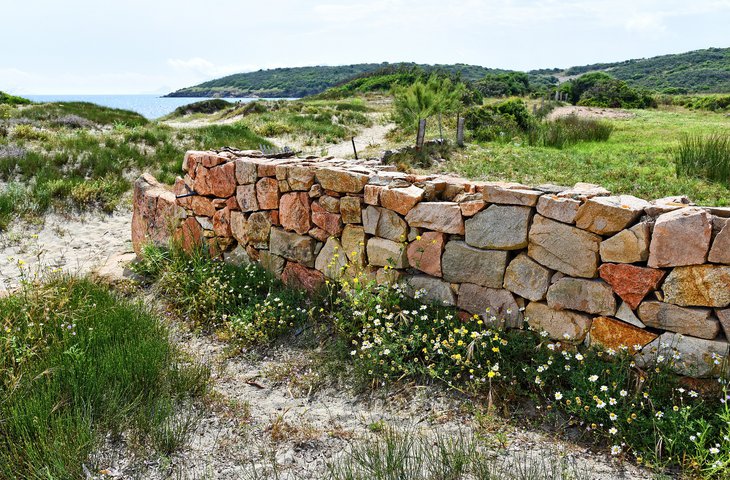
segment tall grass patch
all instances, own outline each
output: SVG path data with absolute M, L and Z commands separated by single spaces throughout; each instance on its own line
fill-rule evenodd
M 547 121 L 536 125 L 528 131 L 527 136 L 528 144 L 533 145 L 560 148 L 576 144 L 580 142 L 604 142 L 609 139 L 613 131 L 613 126 L 608 122 L 592 119 L 582 118 L 576 115 L 570 115 L 558 118 L 552 121 Z
M 190 415 L 190 402 L 205 393 L 209 374 L 207 368 L 189 363 L 171 343 L 167 328 L 140 304 L 121 298 L 106 287 L 85 279 L 58 277 L 41 284 L 25 284 L 19 292 L 0 300 L 0 466 L 0 477 L 10 479 L 59 479 L 83 477 L 83 467 L 92 452 L 108 434 L 117 439 L 122 435 L 131 444 L 167 453 L 179 447 L 185 442 L 189 429 L 176 427 L 179 419 Z
M 681 138 L 679 145 L 672 150 L 674 160 L 678 175 L 703 178 L 725 184 L 730 186 L 730 136 L 718 132 L 706 135 L 699 134 L 691 135 L 686 135 Z

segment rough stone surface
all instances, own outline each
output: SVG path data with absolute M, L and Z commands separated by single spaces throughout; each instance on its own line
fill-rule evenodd
M 644 262 L 648 260 L 649 254 L 649 247 L 651 236 L 651 228 L 650 224 L 646 222 L 642 222 L 628 229 L 624 230 L 609 238 L 600 243 L 600 254 L 602 262 L 625 263 L 629 263 Z
M 341 234 L 343 226 L 342 219 L 340 214 L 330 213 L 324 210 L 317 202 L 312 204 L 312 222 L 331 236 L 338 236 Z
M 298 191 L 307 191 L 314 185 L 314 172 L 310 167 L 294 165 L 282 165 L 277 167 L 277 179 L 282 180 L 286 180 L 291 190 Z M 279 170 L 283 171 L 281 175 L 285 178 L 280 178 Z
M 283 282 L 291 287 L 313 292 L 319 289 L 324 285 L 325 279 L 323 274 L 317 270 L 305 267 L 297 263 L 291 262 L 287 262 L 281 276 Z
M 397 212 L 402 215 L 406 215 L 423 197 L 424 193 L 423 189 L 412 185 L 404 188 L 385 188 L 380 193 L 380 204 L 384 207 Z
M 487 185 L 484 189 L 484 200 L 490 203 L 514 205 L 533 206 L 537 204 L 539 198 L 542 194 L 542 192 L 526 188 L 520 188 L 518 185 L 511 189 L 510 186 L 498 185 Z
M 239 244 L 232 251 L 224 252 L 223 257 L 225 263 L 237 266 L 244 266 L 252 264 L 252 261 L 247 252 L 245 248 Z
M 625 302 L 621 302 L 616 312 L 615 317 L 625 322 L 635 326 L 639 328 L 646 328 L 646 325 L 638 318 L 634 312 Z
M 361 198 L 359 197 L 345 196 L 340 201 L 340 212 L 342 216 L 342 222 L 349 224 L 354 224 L 361 223 Z
M 258 210 L 259 206 L 256 193 L 256 188 L 254 184 L 239 185 L 236 190 L 236 197 L 240 210 L 244 212 L 249 212 Z
M 464 223 L 458 203 L 448 202 L 429 202 L 416 205 L 406 216 L 406 220 L 411 227 L 419 227 L 441 232 L 462 235 L 464 234 Z
M 366 185 L 364 189 L 364 202 L 369 205 L 377 206 L 380 205 L 379 198 L 380 198 L 380 194 L 384 187 L 373 185 Z
M 259 256 L 259 262 L 263 268 L 278 277 L 282 275 L 286 262 L 286 261 L 283 257 L 273 254 L 266 250 L 261 250 Z
M 601 280 L 592 280 L 564 277 L 548 288 L 547 297 L 548 306 L 557 310 L 570 309 L 599 315 L 610 316 L 616 312 L 616 301 L 610 286 Z
M 350 263 L 360 268 L 364 267 L 367 263 L 366 248 L 366 238 L 363 226 L 346 225 L 342 233 L 341 242 L 346 255 Z
M 531 207 L 499 205 L 492 205 L 465 222 L 465 235 L 466 243 L 474 247 L 503 250 L 513 250 L 526 248 L 528 241 L 528 230 L 532 212 Z
M 319 203 L 322 208 L 326 211 L 330 213 L 340 213 L 340 198 L 334 197 L 327 195 L 325 195 L 320 198 Z
M 581 202 L 570 198 L 559 197 L 556 195 L 544 195 L 539 198 L 537 205 L 537 211 L 540 215 L 565 223 L 570 224 L 574 224 Z
M 325 190 L 329 190 L 344 193 L 360 193 L 368 182 L 369 178 L 366 174 L 349 171 L 342 169 L 329 167 L 318 169 L 315 174 L 317 180 Z
M 308 236 L 304 236 L 278 228 L 272 228 L 270 238 L 270 253 L 278 255 L 294 262 L 297 262 L 311 268 L 314 266 L 315 256 L 314 252 L 316 240 Z
M 461 241 L 450 241 L 446 245 L 442 260 L 443 279 L 453 283 L 470 283 L 493 288 L 502 288 L 508 256 L 508 251 L 483 250 L 472 247 Z
M 452 306 L 456 305 L 456 296 L 449 283 L 439 279 L 426 275 L 413 275 L 405 277 L 401 280 L 407 295 L 420 297 L 426 303 L 432 303 L 444 306 Z
M 402 242 L 406 240 L 408 232 L 408 224 L 395 212 L 387 209 L 369 206 L 363 212 L 363 222 L 366 233 L 388 239 L 393 241 Z
M 224 208 L 217 211 L 212 218 L 213 230 L 218 236 L 223 237 L 232 237 L 231 222 L 231 212 L 229 208 Z
M 458 300 L 458 307 L 470 313 L 479 315 L 489 324 L 505 328 L 521 328 L 523 317 L 513 295 L 509 291 L 502 289 L 495 289 L 467 283 L 460 285 Z
M 657 328 L 687 335 L 708 339 L 714 339 L 719 331 L 719 321 L 711 317 L 712 311 L 707 308 L 687 308 L 656 301 L 645 301 L 638 307 L 638 316 L 643 323 L 649 327 Z
M 708 252 L 712 229 L 709 215 L 704 209 L 689 207 L 662 214 L 656 221 L 650 245 L 650 253 L 647 266 L 654 267 L 666 267 L 692 265 L 704 263 Z
M 406 250 L 404 245 L 384 238 L 375 237 L 368 239 L 367 246 L 367 256 L 370 264 L 376 266 L 388 266 L 394 268 L 404 268 L 408 266 L 408 262 L 406 254 Z
M 461 210 L 462 216 L 467 217 L 471 217 L 484 209 L 487 205 L 485 201 L 481 200 L 472 200 L 466 201 L 459 202 L 459 206 Z
M 590 316 L 580 313 L 564 310 L 554 310 L 544 303 L 538 302 L 530 302 L 527 306 L 524 313 L 526 319 L 531 328 L 538 331 L 545 331 L 551 339 L 579 343 L 583 341 L 590 328 L 592 320 Z
M 557 194 L 560 197 L 571 198 L 579 200 L 587 200 L 587 199 L 599 196 L 606 196 L 611 195 L 609 191 L 603 187 L 591 183 L 577 182 L 572 189 L 563 191 Z
M 544 299 L 551 282 L 552 271 L 539 264 L 530 258 L 526 254 L 522 253 L 509 263 L 505 271 L 503 287 L 508 290 L 522 297 L 532 301 L 538 301 Z
M 347 258 L 340 241 L 335 238 L 331 237 L 326 242 L 324 246 L 317 256 L 315 263 L 315 268 L 323 273 L 326 277 L 336 279 L 341 277 L 347 266 Z
M 249 243 L 256 248 L 268 248 L 270 234 L 272 223 L 269 212 L 253 212 L 249 217 L 245 227 L 245 235 Z
M 650 206 L 649 202 L 629 195 L 597 197 L 589 199 L 580 207 L 576 219 L 576 226 L 594 233 L 605 235 L 617 233 L 631 224 L 642 214 L 645 207 Z
M 294 192 L 281 195 L 279 212 L 281 225 L 286 229 L 294 231 L 302 235 L 307 233 L 312 227 L 312 222 L 310 204 L 310 199 L 306 192 Z
M 407 250 L 408 259 L 411 266 L 423 272 L 436 277 L 442 277 L 441 264 L 441 256 L 444 250 L 445 238 L 445 234 L 438 232 L 426 232 L 408 245 Z
M 723 330 L 725 334 L 726 339 L 730 339 L 730 309 L 724 309 L 722 310 L 716 310 L 716 314 L 719 320 Z
M 712 246 L 708 256 L 708 260 L 713 263 L 730 264 L 730 222 L 725 222 L 725 225 L 716 236 L 712 244 Z
M 222 165 L 209 169 L 209 178 L 211 194 L 217 197 L 229 197 L 235 193 L 236 189 L 235 162 L 229 162 Z
M 601 237 L 597 235 L 535 214 L 529 234 L 528 252 L 529 256 L 544 266 L 561 272 L 567 275 L 586 278 L 594 278 L 597 274 L 597 270 L 599 262 L 598 254 Z
M 259 206 L 259 209 L 264 210 L 271 210 L 279 208 L 279 199 L 278 182 L 272 178 L 262 178 L 256 182 L 256 193 Z
M 241 185 L 248 184 L 252 184 L 256 182 L 257 178 L 257 166 L 253 163 L 242 159 L 238 159 L 234 161 L 235 165 L 235 171 L 236 179 L 237 183 Z
M 133 201 L 133 209 L 131 238 L 134 251 L 140 256 L 143 244 L 150 242 L 160 246 L 166 246 L 184 215 L 184 210 L 176 204 L 175 194 L 160 183 L 150 175 L 145 174 L 136 179 Z
M 600 277 L 608 283 L 616 293 L 631 309 L 635 309 L 650 291 L 656 290 L 659 284 L 664 276 L 665 272 L 661 270 L 625 264 L 618 264 L 604 263 L 599 269 Z
M 231 229 L 232 235 L 237 242 L 241 245 L 245 246 L 248 241 L 246 232 L 247 224 L 247 219 L 245 214 L 241 212 L 237 211 L 231 211 Z
M 212 202 L 210 198 L 196 195 L 196 196 L 189 197 L 188 201 L 190 208 L 196 216 L 207 216 L 212 217 L 215 213 L 216 209 Z
M 663 290 L 666 302 L 682 306 L 689 306 L 726 307 L 730 305 L 730 266 L 707 265 L 678 267 L 672 270 L 663 285 Z
M 618 351 L 622 346 L 628 347 L 630 352 L 634 353 L 636 351 L 633 347 L 637 345 L 643 347 L 657 338 L 657 335 L 627 323 L 607 317 L 598 317 L 593 319 L 589 333 L 591 345 L 598 345 L 604 348 Z
M 654 366 L 658 354 L 666 358 L 671 358 L 677 353 L 680 359 L 669 364 L 677 374 L 701 378 L 722 375 L 723 362 L 715 363 L 715 359 L 724 357 L 728 355 L 728 343 L 720 340 L 707 340 L 669 332 L 665 332 L 657 339 L 645 347 L 641 353 L 635 357 L 637 365 L 641 367 Z

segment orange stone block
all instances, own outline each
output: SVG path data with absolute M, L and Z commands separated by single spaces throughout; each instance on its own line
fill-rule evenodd
M 629 348 L 630 353 L 635 353 L 633 346 L 637 345 L 644 346 L 657 338 L 657 335 L 637 327 L 609 317 L 598 317 L 593 319 L 591 326 L 590 333 L 591 344 L 613 349 L 618 350 L 621 346 L 625 346 Z

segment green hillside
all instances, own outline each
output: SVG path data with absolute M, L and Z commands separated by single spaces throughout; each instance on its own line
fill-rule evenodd
M 368 63 L 340 66 L 316 66 L 292 68 L 283 68 L 236 74 L 202 83 L 198 85 L 181 89 L 168 95 L 172 97 L 301 97 L 317 94 L 335 86 L 340 86 L 354 79 L 362 80 L 375 72 L 420 68 L 426 71 L 441 71 L 460 75 L 464 80 L 475 81 L 483 79 L 486 75 L 510 72 L 509 70 L 495 69 L 475 65 L 459 64 L 426 65 L 411 63 Z M 603 71 L 634 86 L 667 93 L 730 93 L 730 48 L 712 48 L 703 50 L 611 63 L 601 63 L 573 67 L 563 70 L 557 68 L 528 71 L 531 85 L 551 86 L 557 76 L 575 76 L 594 71 Z
M 490 73 L 506 72 L 506 70 L 492 69 L 474 65 L 459 64 L 447 65 L 421 65 L 413 63 L 400 63 L 394 64 L 383 63 L 379 64 L 357 64 L 342 66 L 320 66 L 289 68 L 283 68 L 236 74 L 202 83 L 198 85 L 181 89 L 166 96 L 173 97 L 260 97 L 264 98 L 301 97 L 317 94 L 331 87 L 345 83 L 350 80 L 383 69 L 405 69 L 417 67 L 429 71 L 443 71 L 460 74 L 465 80 L 477 80 Z
M 613 63 L 603 63 L 569 68 L 562 73 L 570 76 L 583 74 L 587 72 L 601 70 L 634 86 L 638 86 L 657 91 L 668 91 L 674 93 L 730 93 L 730 48 L 712 48 L 677 54 L 664 55 L 645 59 L 636 59 Z

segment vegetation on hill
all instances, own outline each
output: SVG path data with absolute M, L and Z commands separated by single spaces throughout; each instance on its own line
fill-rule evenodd
M 605 71 L 614 77 L 627 82 L 631 85 L 642 87 L 656 91 L 676 94 L 681 93 L 713 92 L 718 93 L 730 93 L 730 48 L 712 48 L 683 53 L 658 56 L 645 59 L 636 59 L 612 63 L 601 63 L 577 67 L 572 67 L 566 70 L 563 74 L 571 76 L 599 70 Z
M 574 76 L 596 71 L 605 71 L 613 77 L 626 82 L 631 86 L 667 93 L 730 92 L 730 48 L 713 48 L 704 50 L 610 63 L 602 63 L 572 67 L 562 71 L 556 68 L 528 71 L 529 88 L 525 83 L 524 73 L 464 64 L 449 64 L 421 65 L 413 63 L 356 64 L 343 66 L 318 66 L 291 68 L 283 68 L 236 74 L 202 83 L 198 85 L 181 89 L 168 95 L 175 97 L 207 96 L 216 97 L 302 97 L 318 94 L 332 88 L 342 96 L 346 94 L 388 90 L 394 84 L 413 83 L 415 79 L 412 70 L 419 69 L 427 73 L 444 72 L 457 76 L 461 81 L 472 82 L 481 81 L 485 95 L 508 95 L 543 94 L 556 84 L 558 76 Z
M 401 63 L 393 64 L 383 63 L 381 64 L 358 64 L 343 66 L 321 66 L 273 69 L 232 75 L 179 90 L 168 95 L 174 97 L 216 96 L 221 97 L 302 97 L 318 94 L 332 87 L 342 85 L 350 81 L 356 81 L 347 91 L 359 92 L 375 90 L 374 85 L 369 85 L 367 78 L 385 76 L 384 80 L 389 88 L 400 74 L 417 75 L 419 70 L 427 73 L 442 72 L 457 75 L 463 80 L 474 81 L 488 74 L 506 71 L 478 66 L 462 64 L 440 65 L 420 65 L 413 63 Z
M 14 96 L 1 91 L 0 92 L 0 105 L 4 104 L 11 105 L 23 105 L 33 103 L 29 100 L 18 96 Z

